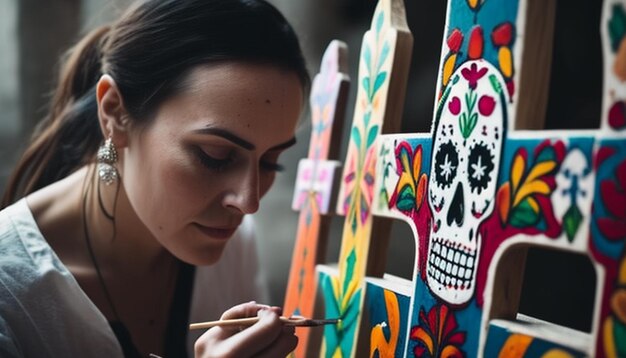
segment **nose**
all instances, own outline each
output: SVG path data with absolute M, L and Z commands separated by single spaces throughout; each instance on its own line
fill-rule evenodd
M 254 166 L 249 168 L 239 177 L 233 179 L 233 184 L 229 187 L 232 189 L 225 194 L 223 201 L 223 206 L 238 213 L 249 214 L 255 213 L 259 208 L 260 194 L 259 185 L 259 168 Z
M 447 214 L 447 223 L 449 227 L 454 223 L 459 227 L 463 224 L 464 214 L 464 197 L 463 188 L 460 182 L 457 185 L 454 195 Z

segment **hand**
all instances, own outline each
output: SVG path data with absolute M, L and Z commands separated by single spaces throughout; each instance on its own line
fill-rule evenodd
M 272 357 L 284 357 L 296 348 L 298 339 L 295 335 L 295 327 L 287 327 L 278 319 L 282 310 L 278 307 L 271 307 L 250 302 L 235 306 L 228 310 L 222 315 L 221 319 L 232 319 L 259 316 L 259 321 L 253 325 L 244 329 L 229 327 L 213 327 L 199 337 L 195 344 L 195 358 L 207 358 L 218 357 L 222 358 L 233 357 Z

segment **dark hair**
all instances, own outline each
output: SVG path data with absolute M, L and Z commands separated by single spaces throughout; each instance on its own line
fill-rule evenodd
M 164 100 L 175 93 L 189 71 L 199 65 L 225 61 L 245 61 L 273 65 L 296 73 L 306 91 L 311 83 L 296 34 L 284 17 L 271 5 L 264 0 L 144 0 L 131 7 L 116 23 L 93 30 L 71 49 L 67 53 L 51 103 L 48 115 L 37 126 L 32 140 L 9 180 L 2 202 L 3 207 L 38 189 L 63 178 L 84 165 L 94 160 L 97 149 L 103 140 L 98 121 L 95 85 L 103 73 L 110 74 L 115 81 L 134 125 L 149 122 L 150 116 Z

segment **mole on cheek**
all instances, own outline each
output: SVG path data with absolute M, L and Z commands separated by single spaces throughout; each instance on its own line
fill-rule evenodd
M 265 103 L 270 104 L 271 104 L 271 100 L 270 99 L 266 99 L 265 102 Z

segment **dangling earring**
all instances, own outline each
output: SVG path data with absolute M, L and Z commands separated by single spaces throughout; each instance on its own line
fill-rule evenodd
M 114 165 L 117 161 L 117 152 L 111 138 L 108 138 L 102 146 L 98 149 L 97 158 L 98 171 L 98 175 L 101 181 L 105 183 L 106 185 L 110 185 L 115 182 L 118 178 L 118 174 L 117 170 Z

